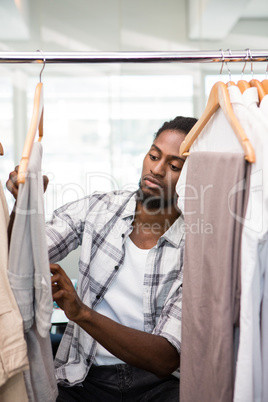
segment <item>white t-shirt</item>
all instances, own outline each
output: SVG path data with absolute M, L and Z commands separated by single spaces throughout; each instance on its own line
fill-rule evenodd
M 113 283 L 96 309 L 96 311 L 125 326 L 143 331 L 144 327 L 143 298 L 143 284 L 146 261 L 150 249 L 141 249 L 136 246 L 128 236 L 125 242 L 125 247 L 126 249 L 124 262 L 120 269 L 120 270 Z M 98 343 L 96 353 L 94 364 L 99 365 L 108 365 L 124 363 L 124 362 L 114 356 Z

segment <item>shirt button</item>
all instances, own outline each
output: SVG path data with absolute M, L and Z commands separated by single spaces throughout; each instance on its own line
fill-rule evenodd
M 119 268 L 119 266 L 117 265 L 113 268 L 116 270 L 120 269 Z
M 96 294 L 96 299 L 100 299 L 101 296 L 98 294 L 97 296 Z
M 125 236 L 125 234 L 122 234 L 121 237 L 124 238 Z

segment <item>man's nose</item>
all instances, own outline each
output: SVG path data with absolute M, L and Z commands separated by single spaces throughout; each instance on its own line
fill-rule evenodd
M 165 168 L 163 162 L 159 161 L 160 162 L 155 163 L 151 169 L 151 173 L 156 176 L 159 176 L 164 177 L 165 175 Z

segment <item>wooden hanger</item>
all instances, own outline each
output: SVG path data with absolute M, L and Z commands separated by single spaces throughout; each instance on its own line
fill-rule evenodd
M 189 155 L 189 150 L 191 146 L 208 122 L 209 120 L 218 109 L 221 108 L 234 131 L 244 151 L 245 157 L 246 160 L 251 163 L 255 162 L 255 155 L 254 150 L 242 127 L 239 122 L 234 113 L 232 107 L 229 97 L 228 90 L 226 84 L 220 81 L 213 85 L 209 97 L 205 110 L 201 117 L 187 135 L 185 139 L 182 143 L 180 147 L 180 155 L 186 156 Z
M 243 95 L 244 91 L 245 93 L 245 90 L 251 87 L 250 83 L 244 80 L 239 80 L 237 83 L 237 85 Z
M 18 172 L 18 183 L 24 183 L 27 171 L 28 164 L 32 149 L 33 145 L 36 136 L 37 128 L 39 131 L 39 137 L 38 141 L 41 141 L 43 134 L 43 112 L 44 108 L 43 93 L 43 85 L 41 82 L 37 84 L 35 91 L 34 99 L 33 112 L 31 121 L 24 145 L 22 155 Z
M 259 102 L 261 102 L 263 98 L 266 94 L 266 93 L 262 84 L 259 80 L 255 79 L 251 79 L 250 82 L 250 86 L 252 87 L 256 87 L 258 92 L 259 100 Z
M 266 95 L 267 93 L 268 95 L 268 79 L 264 79 L 263 81 L 262 79 L 262 85 Z

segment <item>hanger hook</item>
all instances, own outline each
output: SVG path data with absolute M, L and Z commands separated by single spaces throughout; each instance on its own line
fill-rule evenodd
M 226 64 L 228 71 L 229 77 L 229 81 L 231 81 L 231 72 L 228 64 L 227 63 L 227 62 L 224 63 Z M 232 56 L 231 50 L 230 49 L 226 49 L 229 51 L 229 55 Z
M 36 50 L 41 53 L 43 57 L 43 66 L 41 70 L 39 76 L 40 82 L 41 84 L 41 79 L 42 73 L 45 67 L 46 60 L 43 52 L 41 51 L 43 50 Z
M 222 63 L 220 73 L 220 77 L 222 74 L 222 72 L 225 59 L 223 49 L 220 49 L 222 58 Z M 268 67 L 268 64 L 267 65 Z
M 253 65 L 253 60 L 252 55 L 250 49 L 248 49 L 249 59 L 250 57 L 251 63 L 251 70 L 252 80 L 254 78 Z
M 246 49 L 245 61 L 241 74 L 241 79 L 243 78 L 244 72 L 247 62 L 249 58 L 249 48 Z

